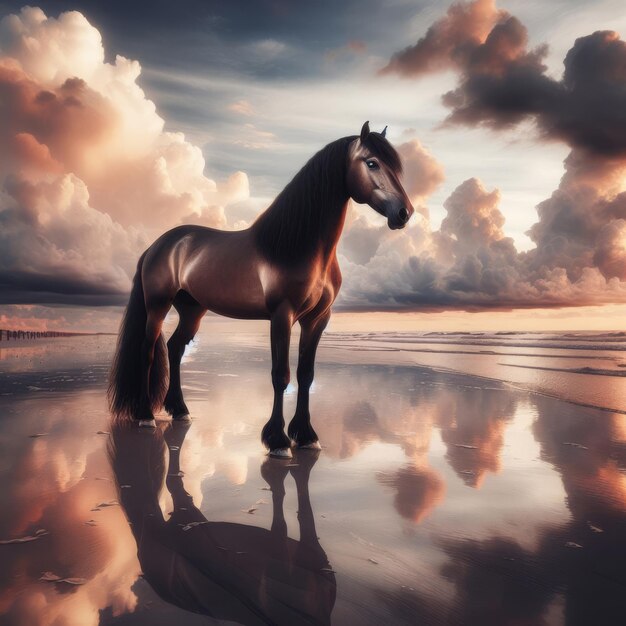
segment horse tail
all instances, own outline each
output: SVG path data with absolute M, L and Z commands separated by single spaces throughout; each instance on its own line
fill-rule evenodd
M 146 252 L 139 259 L 129 299 L 119 331 L 116 349 L 110 373 L 108 392 L 109 408 L 115 419 L 129 419 L 139 416 L 141 401 L 142 373 L 143 369 L 142 358 L 143 345 L 146 335 L 147 310 L 145 304 L 142 279 L 142 268 Z M 153 361 L 151 366 L 149 390 L 150 407 L 154 412 L 162 407 L 168 384 L 168 368 L 167 349 L 163 335 L 161 333 L 155 344 Z

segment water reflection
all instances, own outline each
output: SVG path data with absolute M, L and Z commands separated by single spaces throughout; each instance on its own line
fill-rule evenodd
M 108 464 L 104 450 L 105 436 L 96 434 L 98 427 L 92 420 L 93 415 L 101 415 L 101 393 L 77 392 L 73 395 L 38 400 L 31 398 L 2 406 L 3 429 L 0 438 L 0 475 L 3 487 L 0 491 L 0 540 L 36 535 L 39 530 L 47 531 L 39 539 L 24 544 L 0 545 L 0 625 L 5 626 L 97 626 L 101 612 L 108 611 L 116 615 L 126 614 L 136 609 L 137 598 L 132 589 L 138 573 L 132 539 L 118 507 L 110 506 L 94 511 L 98 504 L 115 500 L 115 491 L 108 475 Z M 47 582 L 40 579 L 45 572 L 81 582 L 77 584 Z M 16 413 L 9 416 L 7 408 L 16 406 Z M 31 438 L 32 433 L 44 433 L 41 437 Z
M 439 474 L 431 469 L 412 465 L 407 465 L 390 474 L 381 473 L 380 478 L 381 483 L 392 487 L 396 490 L 394 505 L 397 511 L 402 517 L 415 523 L 420 523 L 439 504 L 443 501 L 445 493 L 445 483 Z
M 238 622 L 365 624 L 608 624 L 622 624 L 626 606 L 626 416 L 575 405 L 509 388 L 496 382 L 415 367 L 330 363 L 319 366 L 311 408 L 324 448 L 320 455 L 298 455 L 294 462 L 266 461 L 257 437 L 272 398 L 266 363 L 249 348 L 237 352 L 226 347 L 196 352 L 188 365 L 189 402 L 196 419 L 190 428 L 162 422 L 157 432 L 114 430 L 111 434 L 112 475 L 106 448 L 108 427 L 101 378 L 89 382 L 68 370 L 8 373 L 0 383 L 14 395 L 0 397 L 0 541 L 48 530 L 33 543 L 0 545 L 0 626 L 206 623 L 206 614 Z M 76 586 L 39 580 L 45 571 L 85 581 Z M 86 372 L 98 372 L 101 364 L 85 352 Z M 122 506 L 97 507 L 117 499 Z
M 371 366 L 350 371 L 350 398 L 360 398 L 348 402 L 342 412 L 337 399 L 347 396 L 342 390 L 347 373 L 339 372 L 320 389 L 315 399 L 317 410 L 316 419 L 321 420 L 327 454 L 341 458 L 349 458 L 356 455 L 375 441 L 398 445 L 415 465 L 422 466 L 426 463 L 433 434 L 438 431 L 446 447 L 446 457 L 454 471 L 470 487 L 480 487 L 487 474 L 499 472 L 501 465 L 501 456 L 506 426 L 513 418 L 518 406 L 519 396 L 492 382 L 490 390 L 470 385 L 465 377 L 409 368 L 389 368 Z M 338 409 L 344 414 L 337 420 Z M 377 391 L 384 386 L 386 392 Z
M 526 549 L 513 539 L 495 536 L 484 540 L 441 538 L 440 545 L 449 558 L 442 569 L 443 576 L 455 585 L 455 597 L 448 610 L 450 624 L 566 624 L 574 626 L 593 624 L 622 624 L 626 615 L 626 476 L 626 446 L 614 436 L 623 432 L 625 416 L 616 414 L 600 415 L 583 411 L 554 411 L 554 400 L 537 396 L 535 400 L 538 416 L 533 428 L 541 447 L 541 454 L 561 474 L 571 517 L 562 524 L 546 526 L 541 533 L 537 550 Z
M 271 490 L 273 514 L 270 530 L 252 525 L 208 520 L 185 489 L 180 463 L 181 450 L 189 428 L 187 423 L 164 424 L 155 433 L 118 425 L 112 432 L 110 454 L 121 505 L 130 523 L 144 577 L 163 599 L 186 610 L 244 624 L 273 623 L 287 624 L 307 622 L 329 624 L 336 597 L 335 575 L 319 542 L 309 495 L 310 473 L 318 458 L 317 451 L 297 451 L 292 461 L 267 458 L 262 462 L 261 475 Z M 286 477 L 293 476 L 297 493 L 298 507 L 299 541 L 289 538 L 283 508 Z M 168 520 L 163 514 L 159 501 L 164 480 L 173 502 L 173 510 Z
M 490 390 L 464 385 L 452 393 L 447 385 L 416 385 L 417 374 L 408 369 L 395 371 L 393 379 L 388 382 L 389 393 L 377 397 L 372 391 L 371 381 L 377 377 L 378 368 L 372 368 L 362 391 L 364 397 L 370 398 L 351 402 L 344 411 L 341 422 L 339 458 L 349 458 L 356 455 L 374 442 L 394 444 L 403 450 L 409 462 L 392 472 L 381 472 L 378 476 L 380 483 L 395 489 L 394 505 L 400 517 L 418 524 L 445 500 L 446 482 L 441 474 L 430 466 L 429 458 L 433 437 L 439 435 L 446 449 L 445 458 L 458 477 L 469 487 L 480 488 L 487 475 L 501 471 L 501 460 L 506 427 L 514 418 L 519 398 L 496 388 Z M 328 452 L 332 455 L 338 446 L 331 440 L 338 427 L 332 427 Z M 361 385 L 357 374 L 353 391 L 361 391 Z M 340 391 L 324 390 L 332 398 Z M 326 423 L 320 429 L 327 442 Z M 445 377 L 435 373 L 433 383 Z
M 469 390 L 457 396 L 458 402 L 454 408 L 440 415 L 439 424 L 443 440 L 447 446 L 447 458 L 457 474 L 469 487 L 480 487 L 487 473 L 497 473 L 501 467 L 501 456 L 506 425 L 515 414 L 517 399 L 503 393 L 488 394 Z

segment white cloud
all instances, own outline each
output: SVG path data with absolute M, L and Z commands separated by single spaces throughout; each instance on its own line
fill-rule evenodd
M 181 133 L 163 132 L 164 122 L 137 82 L 141 69 L 139 63 L 117 55 L 114 64 L 106 63 L 100 33 L 78 12 L 62 13 L 56 20 L 39 9 L 26 7 L 17 15 L 9 15 L 0 21 L 0 117 L 12 122 L 0 129 L 0 139 L 9 151 L 0 165 L 0 221 L 3 226 L 0 236 L 0 278 L 18 292 L 20 276 L 25 290 L 43 291 L 62 292 L 64 298 L 72 293 L 123 293 L 128 289 L 138 256 L 151 240 L 168 228 L 184 222 L 196 222 L 218 227 L 228 227 L 223 207 L 249 198 L 247 174 L 237 171 L 222 182 L 205 176 L 205 159 L 200 149 L 188 142 Z

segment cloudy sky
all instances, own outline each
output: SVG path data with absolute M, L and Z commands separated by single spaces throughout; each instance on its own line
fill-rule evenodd
M 337 309 L 360 319 L 400 318 L 428 326 L 435 319 L 456 323 L 517 328 L 547 318 L 554 325 L 619 327 L 626 305 L 626 91 L 626 5 L 620 0 L 534 2 L 478 0 L 453 4 L 422 0 L 359 1 L 304 3 L 288 0 L 183 1 L 173 10 L 170 2 L 40 2 L 38 7 L 0 1 L 0 327 L 114 330 L 140 253 L 162 231 L 185 222 L 225 228 L 245 228 L 314 152 L 333 139 L 357 133 L 365 119 L 377 130 L 388 124 L 388 136 L 405 158 L 405 185 L 419 210 L 409 230 L 390 233 L 382 218 L 366 207 L 352 206 L 340 251 L 344 281 Z

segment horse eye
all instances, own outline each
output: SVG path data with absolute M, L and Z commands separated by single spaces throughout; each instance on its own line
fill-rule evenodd
M 365 162 L 367 163 L 366 164 L 369 169 L 377 169 L 378 167 L 377 161 L 369 160 Z

